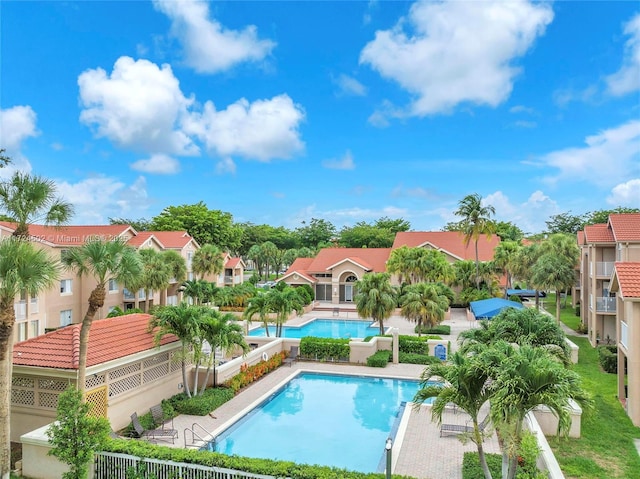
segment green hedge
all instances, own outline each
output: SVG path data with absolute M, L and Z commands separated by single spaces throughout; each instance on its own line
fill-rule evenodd
M 479 457 L 477 452 L 465 452 L 463 457 L 462 472 L 462 479 L 484 479 L 484 475 L 479 462 Z M 501 466 L 502 456 L 499 454 L 491 454 L 485 454 L 487 463 L 492 475 L 492 477 L 497 478 L 501 477 Z
M 417 324 L 414 330 L 416 334 L 448 335 L 452 334 L 451 333 L 451 327 L 448 325 L 440 325 L 430 328 L 423 325 L 421 329 Z
M 613 374 L 617 374 L 617 346 L 598 346 L 599 361 L 600 365 L 605 372 Z
M 232 388 L 225 387 L 218 387 L 206 389 L 203 394 L 194 397 L 188 398 L 184 392 L 169 398 L 168 402 L 174 410 L 179 414 L 183 414 L 204 416 L 216 409 L 226 402 L 233 398 L 235 394 Z
M 441 362 L 440 358 L 423 354 L 409 353 L 399 352 L 399 362 L 407 364 L 416 364 L 427 365 Z
M 379 473 L 366 473 L 354 472 L 334 467 L 298 464 L 291 462 L 249 458 L 237 456 L 229 456 L 214 452 L 173 448 L 155 445 L 144 441 L 120 440 L 108 440 L 103 448 L 105 452 L 121 453 L 139 457 L 202 465 L 210 467 L 218 467 L 278 477 L 289 477 L 293 479 L 384 479 L 386 475 Z M 393 475 L 393 479 L 414 479 L 409 476 Z
M 429 349 L 427 341 L 431 339 L 436 339 L 440 340 L 442 337 L 431 335 L 419 337 L 405 335 L 398 336 L 399 348 L 399 352 L 409 353 L 413 353 L 427 355 L 429 354 Z
M 300 342 L 300 357 L 306 359 L 324 361 L 330 360 L 335 361 L 348 361 L 350 356 L 349 339 L 333 338 L 303 337 Z
M 391 358 L 392 352 L 388 350 L 380 350 L 375 353 L 367 358 L 367 366 L 383 368 L 387 365 Z

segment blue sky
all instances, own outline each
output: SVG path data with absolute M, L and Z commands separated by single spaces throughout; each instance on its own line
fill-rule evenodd
M 640 8 L 636 1 L 612 2 L 445 1 L 435 2 L 371 1 L 311 2 L 184 2 L 174 1 L 1 2 L 1 145 L 13 157 L 13 165 L 0 171 L 4 178 L 16 168 L 54 179 L 61 194 L 76 206 L 75 224 L 101 224 L 110 217 L 151 218 L 168 206 L 204 202 L 211 208 L 232 213 L 234 220 L 294 228 L 313 218 L 324 218 L 339 227 L 386 216 L 409 220 L 414 230 L 437 230 L 450 221 L 461 197 L 476 192 L 496 208 L 496 219 L 513 222 L 530 234 L 543 230 L 550 215 L 570 211 L 574 214 L 620 206 L 640 207 Z

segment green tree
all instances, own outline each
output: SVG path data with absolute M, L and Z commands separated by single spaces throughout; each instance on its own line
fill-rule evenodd
M 62 264 L 68 269 L 73 271 L 80 277 L 87 276 L 93 279 L 97 284 L 90 294 L 88 300 L 88 308 L 82 321 L 80 335 L 77 388 L 84 393 L 85 388 L 86 376 L 87 349 L 91 325 L 98 311 L 104 306 L 107 282 L 112 279 L 126 287 L 139 284 L 143 274 L 143 269 L 140 257 L 136 250 L 127 245 L 125 239 L 119 238 L 111 241 L 106 241 L 99 239 L 90 240 L 81 246 L 69 249 L 62 257 Z
M 151 230 L 151 221 L 144 218 L 135 219 L 121 218 L 108 218 L 109 224 L 114 225 L 128 225 L 134 228 L 138 232 Z
M 392 246 L 396 234 L 390 229 L 380 227 L 363 222 L 359 222 L 352 226 L 347 226 L 343 227 L 339 234 L 339 242 L 341 246 L 353 248 L 359 248 L 363 247 L 372 248 L 387 248 Z
M 264 253 L 260 245 L 255 243 L 248 251 L 247 256 L 253 263 L 256 270 L 257 268 L 259 278 L 262 279 L 265 266 L 266 263 Z
M 374 227 L 391 231 L 394 235 L 399 232 L 405 232 L 410 230 L 411 226 L 410 222 L 400 218 L 396 219 L 392 219 L 386 216 L 380 218 L 374 222 Z
M 512 274 L 519 280 L 523 280 L 531 287 L 535 287 L 531 281 L 533 267 L 536 263 L 541 254 L 540 245 L 539 243 L 532 243 L 519 249 L 517 253 L 512 267 L 513 269 Z M 535 299 L 536 309 L 539 305 L 539 296 L 538 291 L 536 288 Z
M 575 267 L 564 259 L 552 253 L 546 253 L 541 256 L 532 268 L 531 282 L 538 288 L 544 290 L 556 290 L 556 310 L 555 314 L 557 322 L 560 323 L 561 297 L 561 292 L 571 287 L 575 281 Z
M 368 273 L 364 275 L 362 279 L 356 282 L 354 286 L 356 290 L 355 301 L 357 310 L 360 317 L 369 317 L 378 322 L 381 336 L 385 332 L 384 325 L 384 321 L 390 317 L 396 306 L 396 292 L 390 282 L 390 273 Z
M 259 292 L 249 300 L 248 304 L 243 313 L 243 317 L 247 322 L 247 327 L 250 322 L 252 322 L 253 318 L 257 315 L 260 321 L 264 326 L 267 338 L 269 335 L 269 328 L 268 330 L 269 315 L 272 311 L 267 292 Z
M 275 244 L 269 241 L 265 242 L 260 245 L 261 253 L 265 266 L 265 278 L 268 280 L 277 260 L 278 253 L 278 249 Z
M 216 296 L 220 288 L 213 284 L 205 280 L 187 280 L 182 283 L 181 292 L 188 298 L 190 298 L 195 305 L 205 304 L 211 302 Z M 224 290 L 231 289 L 229 288 L 221 288 Z
M 166 291 L 169 286 L 172 275 L 169 264 L 165 260 L 163 255 L 159 252 L 150 248 L 139 249 L 139 252 L 143 267 L 143 273 L 135 289 L 143 288 L 146 292 L 146 299 L 144 311 L 148 313 L 150 303 L 151 303 L 154 291 L 160 291 L 160 304 L 163 305 L 166 301 Z
M 17 224 L 13 235 L 17 237 L 28 238 L 29 234 L 29 224 L 41 222 L 46 225 L 61 226 L 67 223 L 73 214 L 73 206 L 59 198 L 55 196 L 56 190 L 54 182 L 39 176 L 33 176 L 27 173 L 15 172 L 7 182 L 0 182 L 0 208 L 4 210 L 6 216 Z
M 329 244 L 336 235 L 336 228 L 331 222 L 321 219 L 312 218 L 308 225 L 303 221 L 303 226 L 299 227 L 295 231 L 299 238 L 300 245 L 314 249 L 318 249 L 318 248 Z
M 194 253 L 192 261 L 192 269 L 195 275 L 199 276 L 203 279 L 208 275 L 218 275 L 224 270 L 224 258 L 222 253 L 219 248 L 212 244 L 205 244 Z
M 42 249 L 34 247 L 32 243 L 19 240 L 18 238 L 6 238 L 0 242 L 0 477 L 8 479 L 10 470 L 10 417 L 12 370 L 12 359 L 15 318 L 14 302 L 17 295 L 24 291 L 30 296 L 34 296 L 53 287 L 59 276 L 59 268 L 57 263 Z
M 585 221 L 585 215 L 572 215 L 570 211 L 564 213 L 553 215 L 544 223 L 547 225 L 547 233 L 551 234 L 562 233 L 574 235 L 583 228 Z
M 5 151 L 7 151 L 3 148 L 4 149 L 0 149 L 0 168 L 2 168 L 10 163 L 11 163 L 11 158 L 5 155 Z
M 392 250 L 386 265 L 386 268 L 389 273 L 398 275 L 400 284 L 403 284 L 406 279 L 411 284 L 411 273 L 410 266 L 411 248 L 405 245 Z
M 109 437 L 110 427 L 108 420 L 104 418 L 89 416 L 91 405 L 83 402 L 82 392 L 71 385 L 67 390 L 60 394 L 57 408 L 56 421 L 51 424 L 46 432 L 52 447 L 48 454 L 56 457 L 62 462 L 69 465 L 69 471 L 62 474 L 62 479 L 84 479 L 88 477 L 89 471 L 89 464 L 93 458 L 95 451 L 99 450 Z
M 462 231 L 465 237 L 465 245 L 468 245 L 473 239 L 475 247 L 476 281 L 476 288 L 480 289 L 478 243 L 479 237 L 484 234 L 490 237 L 495 231 L 495 225 L 491 218 L 495 213 L 495 209 L 492 205 L 482 206 L 482 198 L 479 194 L 475 193 L 466 196 L 459 202 L 459 206 L 455 213 L 458 216 L 462 217 Z
M 488 371 L 476 356 L 467 356 L 457 352 L 451 355 L 447 363 L 436 363 L 427 366 L 421 376 L 421 386 L 414 399 L 414 403 L 418 406 L 431 398 L 435 398 L 431 409 L 433 418 L 440 424 L 447 405 L 452 403 L 467 413 L 471 418 L 474 431 L 470 434 L 460 438 L 464 441 L 469 439 L 476 445 L 482 470 L 486 479 L 491 479 L 492 477 L 487 464 L 483 446 L 484 435 L 479 428 L 479 417 L 482 406 L 490 399 L 489 376 Z M 438 380 L 439 384 L 433 384 L 433 380 Z
M 418 335 L 421 336 L 422 326 L 434 327 L 444 319 L 445 314 L 449 307 L 449 301 L 446 296 L 440 294 L 440 290 L 435 284 L 423 283 L 418 283 L 406 287 L 403 294 L 400 299 L 402 315 L 409 320 L 417 322 L 418 328 Z
M 624 207 L 618 207 L 614 209 L 604 210 L 598 210 L 585 214 L 585 224 L 589 225 L 594 224 L 607 224 L 610 214 L 619 214 L 640 213 L 640 208 Z
M 454 272 L 454 279 L 452 284 L 455 286 L 460 286 L 462 290 L 468 289 L 474 286 L 475 282 L 475 277 L 476 271 L 475 266 L 473 261 L 469 260 L 461 260 L 463 261 L 458 261 L 453 264 Z
M 182 284 L 187 279 L 187 271 L 186 260 L 180 253 L 175 250 L 166 250 L 161 253 L 163 260 L 168 267 L 170 274 L 171 283 L 174 285 L 169 287 L 172 289 L 171 293 L 175 295 L 178 285 Z M 165 291 L 164 295 L 161 295 L 160 305 L 165 305 L 166 297 L 169 291 Z M 164 296 L 165 301 L 163 301 L 163 296 Z
M 507 280 L 506 286 L 509 290 L 512 286 L 512 271 L 517 267 L 515 263 L 517 259 L 517 253 L 521 247 L 516 241 L 505 240 L 507 241 L 501 241 L 496 247 L 494 251 L 494 264 L 502 270 L 506 276 Z
M 304 300 L 296 290 L 296 288 L 288 287 L 283 290 L 271 289 L 267 294 L 268 301 L 270 310 L 276 314 L 275 320 L 276 326 L 276 337 L 282 337 L 282 327 L 289 318 L 291 314 L 295 311 L 297 315 L 302 315 L 304 311 Z
M 495 223 L 496 231 L 496 235 L 500 237 L 502 241 L 514 241 L 520 243 L 524 236 L 524 232 L 516 225 L 510 222 L 500 221 Z

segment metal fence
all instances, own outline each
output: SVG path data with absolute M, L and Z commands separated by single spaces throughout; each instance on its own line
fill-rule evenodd
M 94 479 L 200 479 L 276 479 L 272 476 L 239 471 L 230 469 L 160 460 L 151 458 L 142 458 L 120 453 L 98 452 L 95 457 L 94 466 Z

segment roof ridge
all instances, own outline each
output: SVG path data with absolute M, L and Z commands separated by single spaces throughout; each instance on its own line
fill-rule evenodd
M 72 341 L 72 364 L 73 368 L 78 369 L 79 367 L 80 351 L 80 331 L 83 323 L 79 323 L 73 326 Z

